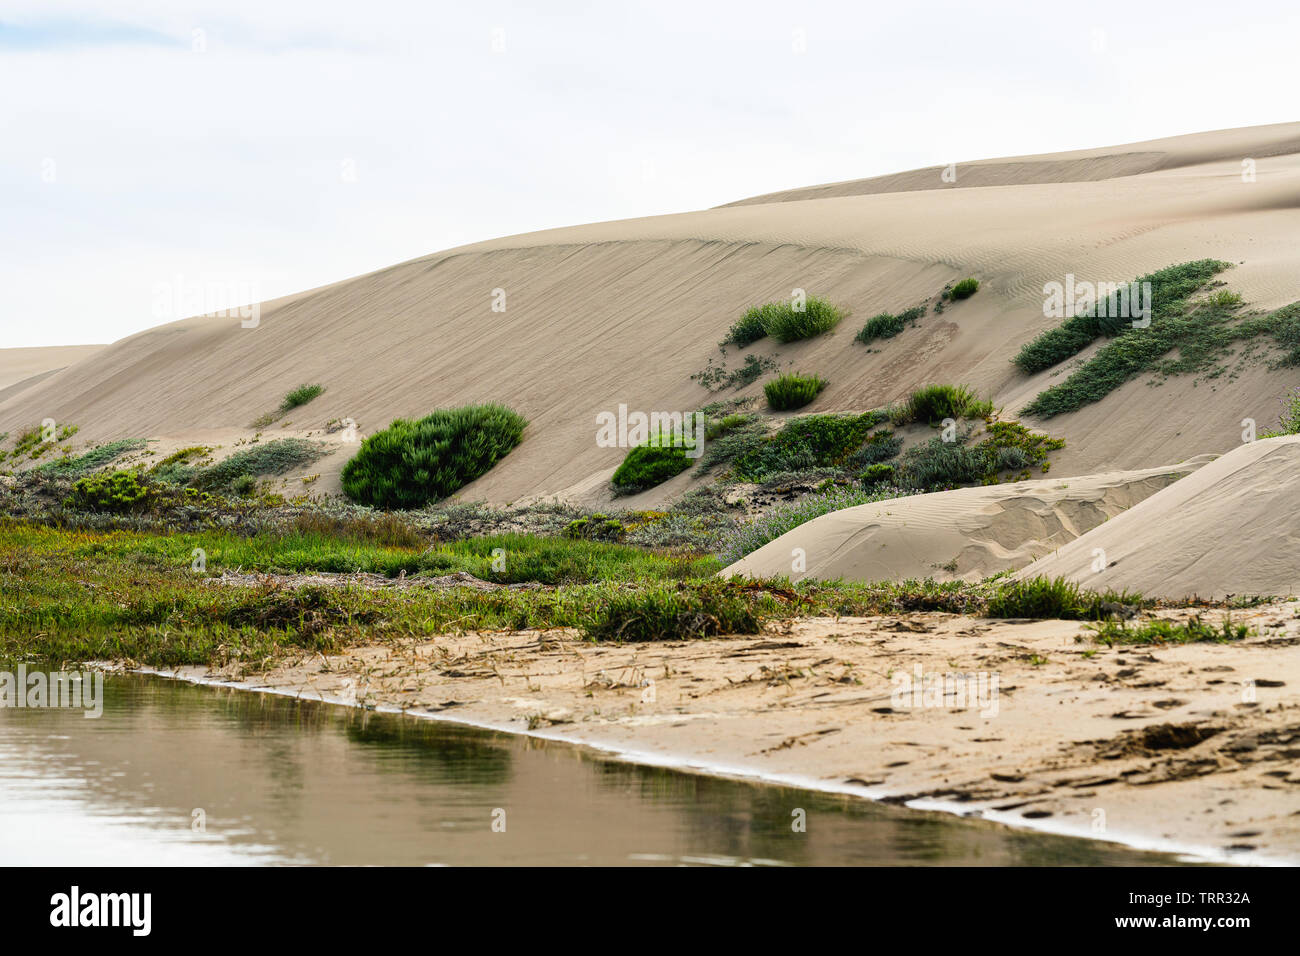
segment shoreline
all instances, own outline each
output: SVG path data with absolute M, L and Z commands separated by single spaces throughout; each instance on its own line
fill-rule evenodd
M 130 668 L 130 672 L 426 719 L 586 748 L 615 760 L 723 778 L 853 796 L 917 810 L 985 820 L 1012 828 L 1123 845 L 1138 850 L 1174 854 L 1190 862 L 1257 866 L 1294 865 L 1300 858 L 1300 826 L 1284 795 L 1290 783 L 1260 784 L 1254 779 L 1272 757 L 1209 771 L 1203 751 L 1218 739 L 1240 749 L 1239 741 L 1265 737 L 1297 707 L 1296 680 L 1260 688 L 1261 702 L 1209 713 L 1178 700 L 1188 714 L 1154 711 L 1137 727 L 1190 726 L 1174 719 L 1187 715 L 1224 728 L 1189 748 L 1196 773 L 1164 772 L 1178 758 L 1148 753 L 1062 763 L 1041 739 L 1042 699 L 1020 704 L 1032 690 L 1066 708 L 1065 694 L 1077 695 L 1066 712 L 1067 724 L 1079 722 L 1098 699 L 1073 675 L 1025 685 L 1025 670 L 1002 660 L 1003 694 L 997 717 L 1013 739 L 986 736 L 963 748 L 952 733 L 982 719 L 971 710 L 933 709 L 902 715 L 903 746 L 941 748 L 919 771 L 898 769 L 897 744 L 879 741 L 880 722 L 897 725 L 899 712 L 879 705 L 888 685 L 831 706 L 849 707 L 858 739 L 826 754 L 825 742 L 846 730 L 828 727 L 816 700 L 765 701 L 766 681 L 736 681 L 737 669 L 771 673 L 775 659 L 799 646 L 821 657 L 829 647 L 900 624 L 914 640 L 918 628 L 930 628 L 928 644 L 975 624 L 996 638 L 1017 635 L 1029 647 L 1051 644 L 1058 658 L 1082 627 L 1077 621 L 1008 622 L 922 612 L 887 617 L 801 620 L 771 627 L 757 638 L 652 645 L 593 645 L 556 632 L 514 632 L 443 637 L 397 648 L 379 645 L 351 649 L 323 661 L 320 656 L 277 667 L 251 678 L 199 666 L 172 669 Z M 1148 686 L 1120 690 L 1124 701 L 1148 691 L 1171 692 L 1149 672 L 1229 669 L 1250 654 L 1253 672 L 1279 674 L 1278 650 L 1300 640 L 1295 601 L 1233 613 L 1235 620 L 1271 627 L 1242 643 L 1073 649 L 1088 662 L 1107 654 L 1125 666 L 1144 654 L 1159 666 L 1139 668 Z M 750 698 L 737 708 L 666 708 L 660 699 L 678 689 L 673 668 L 703 668 L 715 683 L 702 696 L 740 691 Z M 646 701 L 644 688 L 595 686 L 609 677 L 602 666 L 666 667 L 664 678 L 648 680 L 658 693 Z M 454 640 L 492 662 L 490 671 L 479 675 L 448 667 L 447 643 Z M 412 681 L 428 686 L 441 701 L 411 699 Z M 1097 770 L 1126 767 L 1115 779 L 1097 779 Z M 1096 814 L 1103 808 L 1112 826 L 1095 829 Z M 445 699 L 449 691 L 473 690 L 465 699 Z M 953 651 L 952 642 L 940 640 L 933 652 Z M 559 672 L 535 672 L 564 659 Z M 1234 834 L 1251 848 L 1223 843 Z M 619 698 L 615 713 L 605 710 L 613 695 Z M 788 674 L 783 689 L 803 678 Z M 864 739 L 861 724 L 876 723 Z M 1044 786 L 1043 776 L 1065 780 Z M 777 737 L 775 746 L 750 752 Z

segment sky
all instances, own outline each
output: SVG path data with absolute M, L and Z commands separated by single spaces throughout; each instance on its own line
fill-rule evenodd
M 869 2 L 544 2 L 369 0 L 0 0 L 0 347 L 107 343 L 177 317 L 300 291 L 461 244 L 552 227 L 699 209 L 766 192 L 967 160 L 1111 145 L 1184 133 L 1295 120 L 1294 48 L 1300 12 L 1294 0 L 1226 6 L 1215 3 Z

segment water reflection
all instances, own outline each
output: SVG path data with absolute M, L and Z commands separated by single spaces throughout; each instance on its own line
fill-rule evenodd
M 156 678 L 115 676 L 106 682 L 104 716 L 96 721 L 67 710 L 0 710 L 0 862 L 7 864 L 190 863 L 461 864 L 986 864 L 1162 864 L 1171 858 L 1085 841 L 1009 831 L 971 821 L 877 805 L 856 798 L 742 783 L 626 764 L 561 744 L 236 691 L 188 686 Z M 806 833 L 792 830 L 795 811 L 806 813 Z M 504 817 L 504 833 L 492 829 Z

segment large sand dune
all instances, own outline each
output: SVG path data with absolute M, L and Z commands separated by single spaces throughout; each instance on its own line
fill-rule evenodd
M 1069 479 L 1044 479 L 911 496 L 843 509 L 802 524 L 729 566 L 722 574 L 729 576 L 810 578 L 826 580 L 875 581 L 933 578 L 979 580 L 1004 570 L 1021 568 L 1120 514 L 1201 466 L 1205 462 L 1196 460 L 1174 467 L 1110 473 Z M 805 567 L 801 571 L 794 568 L 796 557 Z
M 1119 282 L 1172 263 L 1211 256 L 1239 263 L 1224 278 L 1257 307 L 1275 307 L 1300 299 L 1300 123 L 1187 136 L 1154 144 L 958 166 L 955 188 L 944 185 L 935 171 L 904 174 L 910 191 L 847 190 L 824 199 L 796 197 L 659 217 L 557 229 L 457 248 L 268 304 L 257 328 L 242 328 L 239 318 L 196 317 L 131 336 L 0 401 L 0 431 L 25 428 L 46 417 L 80 426 L 77 443 L 132 437 L 252 434 L 249 424 L 302 382 L 320 382 L 329 389 L 276 434 L 319 428 L 329 418 L 352 417 L 367 432 L 438 407 L 492 399 L 512 404 L 531 421 L 523 444 L 462 495 L 499 502 L 593 486 L 623 458 L 623 449 L 595 447 L 596 414 L 621 404 L 646 411 L 695 409 L 713 397 L 689 378 L 708 361 L 728 326 L 749 306 L 802 288 L 846 305 L 854 314 L 835 333 L 789 347 L 760 342 L 750 350 L 831 380 L 811 411 L 859 410 L 884 405 L 925 381 L 967 381 L 1013 413 L 1055 373 L 1027 379 L 1008 362 L 1018 346 L 1057 320 L 1043 317 L 1042 284 L 1066 274 Z M 1243 416 L 1269 423 L 1294 376 L 1261 368 L 1213 385 L 1175 378 L 1156 390 L 1134 381 L 1102 401 L 1047 425 L 1069 445 L 1054 461 L 1053 476 L 1153 467 L 1233 446 Z M 862 321 L 880 310 L 899 310 L 934 295 L 946 282 L 970 274 L 983 280 L 980 293 L 870 352 L 851 341 Z M 319 466 L 321 490 L 337 489 L 336 472 L 353 449 L 345 447 Z M 1257 181 L 1242 182 L 1242 159 L 1257 160 Z M 506 312 L 492 312 L 493 289 L 506 292 Z
M 1019 577 L 1064 576 L 1095 589 L 1131 589 L 1152 597 L 1222 599 L 1227 596 L 1300 595 L 1300 536 L 1294 519 L 1296 496 L 1300 489 L 1300 435 L 1247 443 L 1020 571 Z M 1091 569 L 1104 558 L 1106 567 L 1099 573 Z

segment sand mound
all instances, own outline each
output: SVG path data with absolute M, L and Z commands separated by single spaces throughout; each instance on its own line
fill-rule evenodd
M 33 378 L 65 368 L 93 355 L 103 349 L 104 345 L 66 346 L 9 348 L 0 349 L 0 390 L 8 391 L 9 387 Z
M 1203 458 L 1178 465 L 1137 471 L 1114 472 L 1068 479 L 1042 479 L 919 495 L 854 507 L 828 514 L 795 528 L 725 569 L 722 575 L 806 577 L 858 581 L 901 580 L 915 578 L 978 580 L 1001 571 L 1022 567 L 1125 511 L 1203 465 Z M 803 549 L 805 571 L 793 571 L 795 549 Z
M 1230 595 L 1291 595 L 1300 593 L 1300 523 L 1295 506 L 1300 486 L 1300 435 L 1247 443 L 1019 572 L 1019 577 L 1064 576 L 1094 589 L 1125 588 L 1150 596 L 1177 599 L 1195 596 L 1218 599 Z M 1093 572 L 1094 549 L 1102 549 L 1107 566 L 1103 572 Z
M 716 344 L 748 307 L 803 289 L 836 301 L 853 314 L 831 334 L 782 347 L 765 340 L 724 357 L 733 371 L 750 355 L 820 375 L 831 383 L 808 412 L 860 411 L 889 404 L 924 382 L 966 382 L 1012 414 L 1061 372 L 1057 368 L 1027 379 L 1009 361 L 1022 344 L 1059 320 L 1043 316 L 1043 284 L 1067 274 L 1121 282 L 1173 263 L 1213 256 L 1238 264 L 1222 277 L 1254 306 L 1271 309 L 1300 299 L 1300 247 L 1294 240 L 1300 190 L 1300 123 L 1182 137 L 1152 149 L 1125 147 L 1057 157 L 1075 169 L 1042 183 L 1023 161 L 1002 161 L 1001 185 L 973 189 L 959 171 L 957 188 L 855 195 L 740 206 L 545 231 L 466 246 L 264 304 L 257 328 L 243 328 L 238 317 L 197 317 L 143 331 L 0 399 L 0 431 L 15 434 L 47 417 L 79 426 L 75 445 L 131 437 L 207 443 L 210 435 L 254 436 L 253 423 L 299 384 L 319 381 L 327 392 L 267 429 L 263 438 L 320 431 L 330 419 L 352 418 L 362 435 L 440 407 L 485 401 L 509 403 L 530 421 L 523 443 L 460 496 L 503 503 L 529 496 L 602 489 L 627 450 L 596 446 L 596 415 L 616 410 L 687 411 L 731 394 L 761 396 L 762 379 L 738 392 L 710 393 L 690 377 L 721 357 Z M 1294 376 L 1261 363 L 1213 383 L 1218 416 L 1204 413 L 1211 387 L 1182 375 L 1153 390 L 1137 379 L 1100 402 L 1045 424 L 1068 444 L 1053 460 L 1053 476 L 1153 467 L 1234 446 L 1243 416 L 1270 425 Z M 869 350 L 852 339 L 867 317 L 933 300 L 944 284 L 968 275 L 981 278 L 980 293 Z M 314 492 L 338 492 L 338 471 L 356 447 L 343 447 L 315 466 Z M 1114 156 L 1153 152 L 1166 156 L 1146 171 L 1115 167 Z M 1258 159 L 1257 181 L 1242 182 L 1242 156 Z M 505 293 L 505 311 L 493 311 L 495 288 Z

